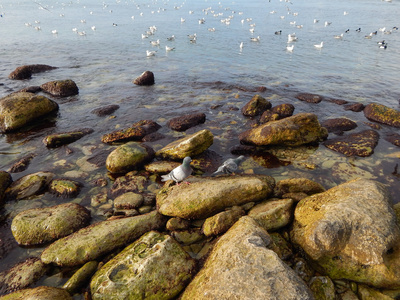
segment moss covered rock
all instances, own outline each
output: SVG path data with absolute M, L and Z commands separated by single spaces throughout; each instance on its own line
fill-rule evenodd
M 244 116 L 253 117 L 261 114 L 265 111 L 271 108 L 271 103 L 260 95 L 255 95 L 241 110 Z
M 43 91 L 52 95 L 52 96 L 63 97 L 71 96 L 76 95 L 80 92 L 76 84 L 73 80 L 68 79 L 66 80 L 58 80 L 45 83 L 40 86 Z
M 273 178 L 269 176 L 232 176 L 230 177 L 204 178 L 195 178 L 190 180 L 190 184 L 184 184 L 163 188 L 157 195 L 157 207 L 160 213 L 165 215 L 187 219 L 204 219 L 224 210 L 225 208 L 244 204 L 249 202 L 260 201 L 267 198 L 272 193 L 275 183 Z
M 49 190 L 50 192 L 58 196 L 65 197 L 71 197 L 69 198 L 75 197 L 79 194 L 82 184 L 76 181 L 68 179 L 55 179 L 50 183 Z
M 400 111 L 390 108 L 382 104 L 376 103 L 369 103 L 364 109 L 364 114 L 367 119 L 380 123 L 395 127 L 400 127 Z
M 235 206 L 228 210 L 227 211 L 221 212 L 213 216 L 206 219 L 202 227 L 202 232 L 203 230 L 204 235 L 209 236 L 218 235 L 226 232 L 232 225 L 238 221 L 241 216 L 245 215 L 245 211 L 241 207 Z
M 17 199 L 17 200 L 29 198 L 29 197 L 40 194 L 46 189 L 53 178 L 55 174 L 48 172 L 39 172 L 35 173 L 26 175 L 15 181 L 7 188 L 6 193 L 6 197 L 10 199 Z
M 38 120 L 52 112 L 57 111 L 59 107 L 57 103 L 43 96 L 32 94 L 34 93 L 23 92 L 15 93 L 0 99 L 0 133 L 3 133 L 19 129 L 34 121 Z
M 7 189 L 12 182 L 12 178 L 10 174 L 4 171 L 0 171 L 0 207 L 2 206 L 6 189 Z
M 85 129 L 81 129 L 73 131 L 62 133 L 53 134 L 46 136 L 43 140 L 43 142 L 47 147 L 52 148 L 60 147 L 60 146 L 74 142 L 89 134 L 93 132 L 93 129 L 89 128 L 83 128 Z
M 75 203 L 66 203 L 50 207 L 30 209 L 19 213 L 12 221 L 11 229 L 14 237 L 19 245 L 34 245 L 47 243 L 68 235 L 89 224 L 90 218 L 90 212 L 84 207 Z
M 311 279 L 309 285 L 309 286 L 313 293 L 316 299 L 321 300 L 335 300 L 336 298 L 335 292 L 335 288 L 334 284 L 330 278 L 326 276 L 316 276 L 312 278 Z
M 136 142 L 129 142 L 125 144 L 120 146 L 113 151 L 109 154 L 106 160 L 106 166 L 108 170 L 112 173 L 126 173 L 142 166 L 146 163 L 153 159 L 154 155 L 153 149 L 147 145 Z
M 21 300 L 19 299 L 30 300 L 73 300 L 69 293 L 65 290 L 60 288 L 44 286 L 40 286 L 35 288 L 27 289 L 20 290 L 2 297 L 0 298 L 3 300 Z
M 279 120 L 266 123 L 252 129 L 247 130 L 238 136 L 242 144 L 250 144 L 258 146 L 277 145 L 294 146 L 298 146 L 309 143 L 318 142 L 326 138 L 328 134 L 326 129 L 322 127 L 318 121 L 317 116 L 311 113 L 302 113 Z
M 274 195 L 280 198 L 284 197 L 286 194 L 293 193 L 304 193 L 308 195 L 312 195 L 316 193 L 320 193 L 325 191 L 325 188 L 320 184 L 306 178 L 290 178 L 281 180 L 276 183 L 274 191 Z
M 195 266 L 195 262 L 181 247 L 174 239 L 167 235 L 151 231 L 127 247 L 111 260 L 104 265 L 93 277 L 90 286 L 93 300 L 104 299 L 174 299 L 187 284 L 191 280 Z
M 165 226 L 166 218 L 155 211 L 144 215 L 103 221 L 84 228 L 68 236 L 58 240 L 45 249 L 41 256 L 41 260 L 47 264 L 52 263 L 61 266 L 77 266 L 96 259 L 108 253 L 133 241 L 148 231 L 159 229 Z
M 90 280 L 93 274 L 97 271 L 98 265 L 99 265 L 97 261 L 90 261 L 85 264 L 75 272 L 67 282 L 63 285 L 63 289 L 67 290 L 67 291 L 72 295 L 80 290 L 79 289 L 87 284 Z
M 210 147 L 213 143 L 213 134 L 207 129 L 205 129 L 200 131 L 173 142 L 156 152 L 156 156 L 166 159 L 179 160 L 184 159 L 186 156 L 193 157 L 202 153 Z

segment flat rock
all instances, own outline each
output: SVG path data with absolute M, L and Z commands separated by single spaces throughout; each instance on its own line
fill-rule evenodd
M 323 144 L 328 148 L 335 151 L 343 154 L 347 156 L 355 156 L 366 157 L 371 155 L 374 153 L 374 149 L 377 145 L 379 140 L 379 135 L 376 131 L 372 130 L 365 130 L 360 132 L 351 134 L 344 136 L 326 140 Z
M 206 115 L 203 113 L 191 113 L 193 114 L 188 114 L 174 118 L 170 120 L 167 122 L 167 126 L 173 130 L 181 132 L 186 130 L 197 125 L 202 124 L 206 121 Z
M 296 95 L 296 98 L 302 101 L 309 102 L 307 103 L 312 103 L 316 104 L 321 102 L 323 99 L 323 97 L 319 95 L 310 93 L 300 93 Z
M 79 94 L 79 90 L 76 84 L 73 80 L 68 79 L 66 80 L 58 80 L 45 83 L 40 86 L 43 91 L 57 97 L 66 97 L 75 95 Z
M 114 105 L 109 105 L 97 108 L 90 112 L 100 117 L 112 114 L 114 112 L 120 108 L 120 106 L 118 105 L 112 104 Z
M 356 128 L 357 126 L 356 122 L 353 121 L 347 118 L 333 118 L 335 119 L 330 119 L 326 120 L 321 123 L 321 126 L 325 127 L 328 131 L 330 133 L 342 134 L 344 130 L 345 131 L 348 131 Z
M 137 85 L 144 86 L 154 85 L 155 81 L 153 72 L 149 71 L 145 71 L 138 77 L 132 82 Z
M 106 134 L 102 136 L 102 142 L 107 143 L 121 142 L 132 141 L 140 141 L 147 135 L 156 132 L 161 126 L 155 122 L 151 120 L 142 120 L 135 123 L 129 128 L 116 131 Z
M 30 79 L 33 73 L 38 73 L 47 71 L 55 69 L 57 69 L 57 67 L 41 64 L 36 64 L 32 65 L 25 65 L 18 67 L 12 72 L 7 76 L 11 79 L 19 80 Z
M 373 121 L 391 126 L 399 128 L 400 126 L 400 111 L 390 108 L 382 104 L 376 103 L 369 103 L 364 109 L 364 114 L 367 119 L 371 121 Z
M 84 129 L 80 129 L 73 131 L 61 133 L 52 134 L 47 136 L 43 139 L 43 143 L 49 148 L 54 148 L 74 142 L 91 133 L 93 133 L 94 130 L 90 128 L 82 128 Z

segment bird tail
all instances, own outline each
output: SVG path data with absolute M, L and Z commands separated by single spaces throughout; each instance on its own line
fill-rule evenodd
M 170 179 L 171 178 L 167 175 L 162 175 L 161 178 L 162 178 L 161 181 L 164 182 Z

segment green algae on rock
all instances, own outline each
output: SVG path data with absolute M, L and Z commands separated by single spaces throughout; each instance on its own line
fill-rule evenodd
M 0 207 L 2 206 L 5 193 L 5 192 L 9 186 L 12 182 L 12 178 L 10 174 L 4 171 L 0 171 Z
M 14 93 L 0 99 L 0 133 L 5 133 L 19 129 L 55 111 L 59 108 L 57 103 L 43 96 L 32 94 L 34 93 L 22 92 Z
M 365 107 L 363 112 L 364 112 L 365 117 L 371 121 L 373 121 L 391 126 L 396 127 L 400 127 L 400 111 L 390 108 L 382 104 L 374 103 L 370 103 Z
M 79 194 L 82 184 L 76 181 L 68 179 L 55 179 L 50 183 L 49 190 L 50 192 L 58 196 L 63 197 L 68 197 L 72 198 L 77 196 Z
M 208 129 L 204 129 L 195 133 L 173 142 L 167 145 L 158 151 L 156 152 L 156 156 L 166 159 L 178 160 L 183 159 L 187 156 L 193 157 L 202 153 L 210 147 L 213 143 L 213 134 Z
M 62 133 L 52 134 L 47 136 L 43 139 L 43 143 L 49 148 L 54 148 L 59 147 L 63 145 L 72 143 L 93 132 L 93 129 L 89 128 L 85 128 L 83 129 L 78 130 Z
M 202 227 L 202 230 L 205 236 L 209 236 L 218 235 L 226 232 L 232 225 L 238 221 L 241 216 L 245 215 L 245 211 L 239 206 L 235 206 L 231 209 L 219 213 L 206 219 Z
M 250 202 L 263 200 L 272 194 L 275 182 L 272 177 L 264 175 L 239 176 L 204 178 L 194 178 L 190 180 L 190 185 L 184 184 L 174 186 L 161 189 L 157 196 L 157 208 L 160 213 L 169 216 L 177 217 L 185 219 L 204 219 L 224 210 L 225 208 L 244 204 Z
M 79 289 L 87 284 L 92 276 L 96 271 L 99 265 L 97 261 L 90 261 L 85 264 L 75 272 L 67 282 L 63 285 L 63 289 L 67 290 L 72 296 L 76 291 L 77 293 Z
M 36 245 L 50 242 L 62 237 L 66 236 L 89 224 L 90 218 L 90 212 L 84 207 L 75 203 L 66 203 L 50 207 L 29 209 L 18 214 L 13 220 L 11 226 L 12 233 L 14 237 L 19 245 Z
M 308 195 L 312 195 L 312 194 L 324 192 L 325 188 L 320 184 L 306 178 L 290 178 L 281 180 L 276 183 L 274 191 L 274 195 L 280 198 L 289 193 L 304 193 Z
M 0 298 L 2 300 L 21 300 L 19 299 L 30 300 L 73 300 L 73 299 L 70 295 L 65 289 L 53 287 L 43 286 L 39 286 L 39 287 L 20 290 L 10 294 L 4 296 Z
M 35 173 L 26 175 L 15 181 L 8 187 L 5 193 L 8 199 L 17 199 L 17 200 L 29 198 L 29 197 L 40 194 L 46 189 L 53 178 L 55 174 L 48 172 L 39 172 Z
M 44 250 L 41 256 L 41 260 L 47 264 L 52 263 L 61 266 L 75 266 L 82 265 L 89 261 L 94 260 L 123 246 L 134 241 L 134 240 L 150 230 L 156 230 L 165 226 L 166 218 L 155 211 L 144 215 L 104 221 L 86 227 L 68 236 L 58 240 L 53 243 Z
M 150 231 L 123 250 L 116 256 L 99 269 L 93 277 L 90 286 L 93 300 L 106 299 L 152 299 L 156 300 L 169 299 L 174 299 L 185 287 L 191 279 L 196 265 L 195 260 L 190 257 L 173 238 L 168 235 L 159 233 L 154 231 Z

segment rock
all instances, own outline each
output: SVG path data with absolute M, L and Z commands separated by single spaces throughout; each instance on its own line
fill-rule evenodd
M 298 146 L 319 141 L 327 137 L 327 132 L 325 128 L 321 127 L 318 121 L 317 116 L 311 113 L 302 113 L 280 120 L 269 122 L 244 132 L 239 135 L 240 142 L 243 144 L 250 144 L 260 146 L 275 145 L 294 146 Z
M 171 234 L 175 240 L 184 245 L 189 245 L 197 243 L 203 240 L 204 240 L 205 237 L 201 231 L 202 230 L 197 228 L 193 228 L 191 229 L 176 231 L 171 232 Z
M 19 245 L 37 245 L 47 243 L 68 235 L 89 224 L 90 220 L 90 212 L 84 207 L 75 203 L 66 203 L 50 207 L 29 209 L 20 213 L 16 216 L 14 218 L 11 225 L 11 230 L 14 237 Z
M 29 197 L 40 194 L 46 189 L 53 178 L 55 174 L 48 172 L 36 172 L 38 173 L 30 174 L 26 175 L 13 182 L 6 190 L 6 197 L 10 199 L 17 199 L 17 200 L 29 198 Z
M 76 197 L 79 193 L 82 186 L 82 184 L 76 181 L 75 181 L 68 179 L 55 179 L 50 183 L 49 190 L 50 192 L 60 197 L 65 197 L 72 198 Z
M 249 217 L 244 216 L 231 227 L 216 243 L 202 268 L 185 290 L 181 296 L 181 300 L 214 299 L 283 299 L 287 300 L 294 299 L 314 299 L 312 293 L 303 281 L 283 262 L 279 258 L 275 252 L 267 248 L 272 242 L 270 237 L 266 231 L 259 227 L 255 221 Z
M 226 232 L 232 225 L 238 221 L 241 216 L 245 215 L 245 211 L 241 207 L 235 206 L 231 209 L 220 213 L 206 219 L 202 227 L 202 230 L 205 236 L 209 236 L 218 235 Z
M 243 176 L 196 178 L 190 179 L 190 185 L 184 184 L 163 188 L 157 195 L 157 207 L 159 212 L 164 215 L 186 219 L 204 219 L 222 211 L 228 207 L 236 206 L 255 201 L 260 201 L 267 198 L 272 192 L 274 187 L 274 179 L 269 176 L 263 176 Z
M 385 140 L 398 147 L 400 147 L 400 134 L 396 133 L 391 133 L 386 135 Z
M 40 259 L 32 257 L 27 259 L 21 263 L 14 266 L 10 269 L 0 273 L 0 295 L 1 295 L 25 288 L 35 283 L 45 274 L 48 269 L 46 265 L 42 263 Z
M 4 133 L 22 128 L 28 124 L 41 119 L 45 116 L 55 111 L 59 108 L 57 103 L 43 96 L 23 92 L 21 93 L 15 93 L 0 99 L 0 133 Z
M 400 231 L 395 214 L 390 202 L 389 194 L 384 185 L 375 181 L 363 179 L 357 179 L 337 186 L 325 192 L 313 195 L 304 199 L 298 203 L 295 212 L 295 218 L 291 235 L 291 242 L 301 247 L 321 272 L 325 273 L 332 279 L 345 279 L 370 285 L 379 288 L 400 288 L 400 251 L 399 247 Z
M 134 193 L 132 192 L 128 192 L 117 197 L 114 201 L 114 207 L 117 209 L 133 209 L 138 208 L 143 204 L 144 198 L 141 194 Z
M 213 135 L 207 128 L 178 140 L 171 143 L 156 152 L 156 156 L 160 157 L 164 159 L 181 160 L 188 156 L 193 157 L 202 153 L 210 147 L 213 143 Z
M 335 151 L 343 154 L 347 156 L 355 156 L 366 157 L 372 155 L 374 152 L 374 148 L 378 145 L 379 135 L 375 130 L 365 130 L 360 132 L 351 134 L 341 137 L 326 140 L 323 144 L 328 148 Z
M 63 289 L 67 290 L 71 295 L 72 295 L 80 290 L 79 289 L 86 285 L 90 280 L 92 276 L 96 271 L 98 266 L 99 265 L 97 261 L 90 261 L 85 264 L 77 271 L 73 274 L 67 282 L 63 285 Z
M 202 124 L 206 121 L 206 115 L 203 113 L 191 113 L 193 114 L 189 114 L 178 117 L 172 119 L 167 122 L 167 126 L 173 130 L 181 132 L 186 130 L 197 125 Z
M 102 138 L 102 142 L 105 143 L 123 142 L 130 141 L 141 141 L 145 136 L 154 132 L 158 130 L 161 126 L 155 122 L 151 120 L 142 120 L 132 125 L 132 127 L 126 129 L 115 131 L 111 133 L 103 135 Z
M 280 104 L 266 111 L 262 114 L 260 119 L 260 123 L 266 123 L 268 122 L 283 119 L 292 116 L 295 109 L 295 107 L 291 104 Z
M 153 85 L 155 82 L 154 78 L 154 74 L 150 71 L 145 71 L 138 77 L 133 81 L 134 84 L 142 86 L 146 86 Z
M 248 216 L 252 217 L 263 228 L 268 231 L 276 230 L 287 225 L 292 220 L 293 208 L 294 201 L 291 199 L 268 199 L 256 205 L 249 211 Z
M 118 105 L 108 105 L 92 110 L 91 113 L 92 113 L 100 117 L 101 117 L 112 114 L 112 113 L 120 108 L 120 106 Z
M 359 299 L 364 300 L 372 300 L 376 299 L 383 300 L 391 300 L 394 298 L 385 295 L 383 294 L 379 291 L 365 285 L 359 285 L 358 288 L 358 293 Z
M 132 242 L 145 233 L 151 230 L 155 230 L 163 228 L 167 219 L 155 211 L 147 214 L 136 216 L 99 222 L 84 228 L 68 236 L 58 240 L 53 243 L 44 250 L 41 256 L 41 261 L 47 264 L 52 263 L 61 266 L 78 266 L 90 261 L 95 260 L 112 251 L 127 244 Z
M 74 300 L 67 291 L 61 288 L 52 287 L 44 286 L 40 286 L 35 288 L 27 289 L 20 290 L 8 295 L 1 297 L 2 300 L 17 300 L 21 299 L 28 300 L 55 300 L 53 299 L 62 300 Z
M 312 103 L 316 104 L 321 102 L 323 99 L 323 97 L 319 95 L 315 94 L 307 93 L 298 93 L 300 94 L 296 95 L 296 98 L 302 101 L 309 102 L 307 103 Z
M 190 225 L 190 221 L 184 219 L 178 218 L 171 218 L 167 221 L 166 225 L 166 229 L 170 231 L 185 230 L 189 229 Z
M 163 174 L 167 174 L 177 167 L 181 165 L 182 164 L 178 162 L 168 161 L 155 161 L 144 166 L 145 170 L 151 173 Z
M 28 154 L 12 165 L 10 169 L 9 170 L 10 173 L 16 173 L 24 171 L 27 169 L 31 161 L 36 155 L 34 154 Z
M 59 147 L 63 145 L 72 143 L 93 132 L 94 130 L 90 128 L 83 128 L 83 129 L 62 133 L 52 134 L 47 136 L 43 139 L 43 143 L 48 147 L 50 148 L 54 148 Z
M 55 69 L 57 69 L 57 67 L 53 67 L 48 65 L 40 64 L 36 64 L 32 65 L 25 65 L 18 67 L 12 72 L 7 76 L 11 79 L 19 80 L 30 79 L 33 73 L 38 73 L 47 71 Z
M 311 279 L 309 286 L 314 295 L 316 299 L 327 300 L 335 300 L 336 298 L 335 292 L 335 288 L 334 284 L 330 278 L 326 276 L 316 276 Z
M 365 107 L 362 103 L 349 103 L 351 104 L 346 104 L 344 107 L 345 110 L 351 110 L 349 111 L 359 112 L 363 111 Z
M 321 126 L 325 127 L 328 131 L 330 133 L 332 132 L 338 134 L 342 134 L 344 130 L 345 131 L 348 131 L 353 129 L 357 127 L 357 124 L 353 121 L 349 119 L 345 118 L 337 118 L 333 119 L 330 119 L 326 120 L 321 123 Z
M 365 116 L 368 120 L 380 123 L 399 128 L 400 126 L 400 111 L 390 108 L 382 104 L 374 103 L 369 103 L 364 109 L 364 114 Z
M 116 256 L 108 262 L 93 276 L 90 287 L 93 300 L 100 299 L 174 299 L 185 287 L 191 279 L 196 264 L 174 239 L 167 235 L 151 231 L 127 247 Z
M 150 161 L 154 158 L 154 150 L 150 147 L 144 144 L 136 142 L 129 142 L 120 146 L 111 152 L 108 156 L 106 160 L 106 169 L 112 173 L 126 173 L 133 170 L 141 167 L 145 164 Z
M 144 176 L 139 175 L 135 175 L 133 171 L 123 176 L 118 177 L 109 191 L 110 198 L 115 198 L 123 194 L 130 192 L 139 193 L 146 197 L 145 193 L 149 185 L 153 184 L 149 179 Z
M 292 178 L 288 179 L 284 179 L 277 182 L 274 191 L 274 196 L 281 198 L 290 193 L 304 193 L 308 195 L 312 195 L 316 193 L 320 193 L 325 191 L 325 188 L 320 184 L 306 178 Z
M 73 80 L 68 79 L 66 80 L 58 80 L 45 83 L 40 86 L 43 91 L 53 96 L 60 97 L 66 97 L 75 95 L 79 94 L 79 90 L 76 84 Z
M 12 182 L 12 178 L 10 174 L 4 171 L 0 171 L 0 209 L 2 206 L 6 190 L 10 185 Z
M 261 114 L 265 111 L 271 108 L 271 103 L 260 95 L 255 95 L 241 110 L 243 115 L 249 117 L 253 117 Z

